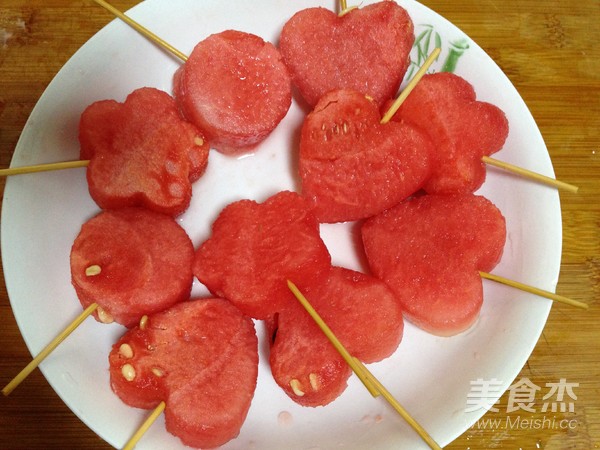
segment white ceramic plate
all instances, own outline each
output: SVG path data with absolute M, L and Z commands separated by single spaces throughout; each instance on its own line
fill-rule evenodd
M 500 379 L 504 391 L 511 383 L 534 348 L 550 309 L 550 301 L 485 281 L 485 300 L 480 319 L 471 330 L 451 338 L 434 337 L 408 324 L 400 349 L 388 360 L 371 366 L 373 372 L 440 444 L 446 445 L 470 427 L 485 411 L 465 412 L 467 397 L 474 379 Z M 16 319 L 32 355 L 37 353 L 81 311 L 69 279 L 69 251 L 82 223 L 99 211 L 88 195 L 84 168 L 11 177 L 6 186 L 2 222 L 2 253 L 7 287 Z M 77 123 L 82 110 L 93 101 L 110 98 L 122 101 L 128 93 L 141 86 L 153 86 L 170 92 L 173 73 L 181 63 L 121 22 L 113 21 L 85 44 L 60 71 L 37 104 L 23 132 L 12 161 L 13 166 L 78 159 Z M 226 448 L 295 449 L 343 447 L 349 449 L 426 448 L 422 441 L 382 399 L 373 399 L 353 376 L 345 393 L 332 404 L 321 408 L 302 408 L 291 401 L 272 381 L 264 351 L 262 344 L 258 389 L 240 436 Z M 118 325 L 102 325 L 89 318 L 40 367 L 53 388 L 80 419 L 113 446 L 121 447 L 141 423 L 148 412 L 127 407 L 110 391 L 106 359 L 112 343 L 125 331 Z M 492 200 L 507 217 L 508 235 L 504 256 L 495 273 L 552 291 L 559 274 L 562 235 L 559 198 L 556 190 L 491 169 L 480 193 Z M 233 199 L 250 198 L 260 201 L 282 189 L 297 189 L 297 181 L 291 170 L 302 113 L 295 103 L 282 123 L 252 156 L 232 160 L 212 151 L 206 175 L 194 187 L 192 206 L 179 220 L 197 246 L 208 236 L 209 227 L 219 210 Z M 507 144 L 496 157 L 553 177 L 553 169 L 541 135 L 525 104 L 504 74 L 480 48 L 453 25 L 415 1 L 401 1 L 416 25 L 416 34 L 430 30 L 432 47 L 438 34 L 443 52 L 434 69 L 439 70 L 457 40 L 469 47 L 458 60 L 455 71 L 474 84 L 479 98 L 499 105 L 507 114 L 511 127 Z M 131 16 L 188 55 L 196 43 L 212 33 L 231 28 L 253 33 L 275 43 L 283 23 L 298 9 L 319 5 L 334 9 L 334 0 L 270 0 L 240 1 L 148 0 L 129 11 Z M 355 255 L 353 229 L 348 225 L 327 225 L 321 229 L 336 264 L 361 270 L 361 263 Z M 179 441 L 167 433 L 160 418 L 138 444 L 138 449 L 177 449 Z M 194 294 L 207 293 L 201 285 L 195 284 Z

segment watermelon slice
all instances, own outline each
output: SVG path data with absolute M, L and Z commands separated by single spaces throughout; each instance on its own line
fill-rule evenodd
M 478 271 L 491 271 L 500 260 L 506 239 L 505 221 L 500 211 L 486 198 L 470 194 L 456 195 L 426 195 L 406 201 L 389 210 L 367 220 L 362 227 L 362 235 L 367 259 L 373 274 L 389 285 L 399 300 L 406 318 L 426 331 L 439 335 L 453 335 L 465 330 L 473 324 L 477 317 L 483 301 L 482 281 Z
M 486 169 L 481 157 L 490 155 L 502 149 L 508 135 L 509 127 L 507 119 L 502 110 L 492 104 L 476 100 L 476 95 L 472 85 L 457 75 L 450 73 L 437 73 L 424 76 L 396 113 L 393 120 L 409 123 L 418 127 L 428 134 L 436 149 L 432 166 L 432 174 L 423 188 L 429 193 L 445 194 L 474 192 L 483 184 L 486 174 Z
M 315 309 L 350 353 L 362 361 L 367 363 L 381 360 L 391 355 L 399 345 L 403 332 L 403 319 L 399 303 L 392 291 L 378 279 L 362 273 L 339 267 L 332 267 L 328 279 L 316 285 L 306 287 L 303 293 Z M 268 325 L 272 337 L 270 353 L 270 365 L 275 380 L 291 399 L 304 406 L 320 406 L 330 403 L 345 390 L 351 370 L 324 334 L 300 304 L 296 302 L 280 312 Z
M 330 255 L 319 234 L 319 226 L 306 200 L 294 192 L 283 191 L 260 203 L 249 200 L 241 200 L 228 205 L 220 214 L 212 226 L 212 235 L 196 251 L 193 269 L 195 275 L 214 295 L 230 300 L 243 312 L 252 318 L 266 319 L 284 308 L 287 303 L 296 301 L 287 286 L 287 279 L 298 280 L 299 287 L 320 282 L 327 274 L 330 267 Z
M 302 185 L 302 193 L 312 204 L 318 220 L 322 222 L 339 222 L 356 220 L 369 217 L 395 205 L 420 189 L 429 177 L 431 156 L 434 150 L 428 136 L 412 125 L 395 122 L 380 124 L 381 117 L 377 105 L 358 92 L 349 90 L 336 90 L 325 94 L 306 118 L 301 131 L 299 161 L 299 168 Z
M 298 88 L 302 96 L 310 106 L 314 106 L 324 94 L 335 89 L 351 89 L 370 96 L 380 106 L 386 100 L 395 96 L 409 64 L 409 56 L 414 40 L 414 29 L 412 21 L 406 10 L 393 1 L 384 0 L 349 12 L 341 17 L 324 8 L 310 8 L 299 11 L 286 22 L 281 33 L 279 47 L 285 63 L 290 70 L 293 82 Z
M 111 387 L 123 402 L 131 406 L 148 409 L 156 407 L 160 401 L 165 401 L 165 423 L 168 431 L 181 439 L 185 445 L 201 448 L 213 448 L 224 444 L 238 435 L 247 415 L 256 386 L 258 367 L 257 339 L 253 322 L 224 299 L 197 299 L 180 303 L 163 312 L 152 315 L 142 324 L 130 330 L 114 344 L 109 357 Z
M 165 92 L 152 88 L 141 88 L 131 93 L 123 104 L 109 99 L 93 103 L 82 114 L 79 127 L 80 159 L 90 159 L 87 175 L 89 191 L 94 201 L 103 209 L 118 208 L 128 206 L 142 206 L 155 211 L 175 216 L 186 210 L 190 202 L 192 191 L 191 184 L 203 174 L 208 161 L 209 144 L 200 131 L 195 127 L 181 118 L 174 100 Z
M 163 310 L 189 297 L 193 280 L 192 265 L 194 254 L 193 245 L 187 234 L 172 217 L 141 208 L 123 208 L 115 210 L 102 211 L 83 225 L 71 248 L 70 261 L 72 282 L 80 302 L 84 308 L 96 302 L 100 307 L 94 314 L 97 320 L 104 322 L 115 321 L 126 326 L 134 326 L 142 316 Z
M 228 30 L 210 36 L 197 44 L 186 63 L 176 73 L 174 79 L 174 90 L 176 99 L 184 115 L 204 132 L 215 149 L 225 154 L 237 154 L 249 151 L 266 138 L 285 116 L 291 104 L 291 79 L 278 51 L 272 44 L 255 35 L 233 30 Z

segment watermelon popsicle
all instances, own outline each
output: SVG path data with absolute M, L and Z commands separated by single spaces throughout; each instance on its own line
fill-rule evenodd
M 80 158 L 89 161 L 87 172 L 88 189 L 93 200 L 104 210 L 131 206 L 141 206 L 157 212 L 177 216 L 184 212 L 190 204 L 192 193 L 192 184 L 202 176 L 208 164 L 209 145 L 203 133 L 193 125 L 181 117 L 174 99 L 164 91 L 149 87 L 137 89 L 129 94 L 122 104 L 113 100 L 97 101 L 86 108 L 81 116 L 79 126 Z
M 361 229 L 363 243 L 369 265 L 374 275 L 384 281 L 395 293 L 402 306 L 404 315 L 410 322 L 431 333 L 446 336 L 457 334 L 469 328 L 477 319 L 483 300 L 483 288 L 482 279 L 492 280 L 536 295 L 584 309 L 589 307 L 584 303 L 489 273 L 500 260 L 506 238 L 506 227 L 504 218 L 496 206 L 482 196 L 471 194 L 444 195 L 440 194 L 426 194 L 401 203 L 395 207 L 365 221 Z
M 293 191 L 281 191 L 261 203 L 251 200 L 240 200 L 229 204 L 220 213 L 212 225 L 210 237 L 198 246 L 194 258 L 193 273 L 209 290 L 214 295 L 229 300 L 248 316 L 260 320 L 269 319 L 293 300 L 293 296 L 282 281 L 292 277 L 298 279 L 301 286 L 317 284 L 327 279 L 331 263 L 330 253 L 319 235 L 319 225 L 306 199 Z
M 491 165 L 544 184 L 573 193 L 578 192 L 578 187 L 493 158 L 489 156 L 502 148 L 509 132 L 509 124 L 502 110 L 494 105 L 476 100 L 476 94 L 471 84 L 461 77 L 452 73 L 438 72 L 420 77 L 419 83 L 410 83 L 395 102 L 387 102 L 387 111 L 384 115 L 385 123 L 389 120 L 413 124 L 427 133 L 437 149 L 432 166 L 432 175 L 423 188 L 430 193 L 461 193 L 474 192 L 484 182 L 486 174 L 485 164 Z
M 437 57 L 441 50 L 435 49 L 391 106 L 386 114 L 381 117 L 378 108 L 368 97 L 348 89 L 330 91 L 320 99 L 315 108 L 306 118 L 303 125 L 300 140 L 299 170 L 302 183 L 302 192 L 311 202 L 320 222 L 338 222 L 367 218 L 393 206 L 418 191 L 430 177 L 434 148 L 428 136 L 419 129 L 409 124 L 400 123 L 400 127 L 393 126 L 389 120 Z
M 188 298 L 190 293 L 193 280 L 192 265 L 194 250 L 190 238 L 172 217 L 141 208 L 122 208 L 103 211 L 84 223 L 72 246 L 70 258 L 72 283 L 82 306 L 86 307 L 94 303 L 99 307 L 94 314 L 97 320 L 104 323 L 116 322 L 128 327 L 134 326 L 145 315 L 160 311 Z
M 347 364 L 358 377 L 370 393 L 375 397 L 381 395 L 419 435 L 433 450 L 438 450 L 442 448 L 439 445 L 419 423 L 414 419 L 410 415 L 404 408 L 375 376 L 362 364 L 360 360 L 351 354 L 341 342 L 321 316 L 298 288 L 292 281 L 288 280 L 287 284 L 289 288 L 314 322 L 320 329 Z
M 410 124 L 391 122 L 382 125 L 378 106 L 359 92 L 345 89 L 331 91 L 323 96 L 312 111 L 305 117 L 300 136 L 299 169 L 302 186 L 302 195 L 309 200 L 320 222 L 340 222 L 364 219 L 393 206 L 418 191 L 430 176 L 432 155 L 434 148 L 428 136 L 418 128 Z
M 404 327 L 401 308 L 393 293 L 384 283 L 372 276 L 340 267 L 332 267 L 328 278 L 319 284 L 306 287 L 303 291 L 311 300 L 314 307 L 345 344 L 350 352 L 362 362 L 372 363 L 385 359 L 394 353 L 401 341 Z M 347 387 L 346 381 L 350 375 L 350 369 L 310 318 L 296 302 L 292 302 L 267 322 L 271 338 L 269 359 L 272 374 L 276 382 L 293 401 L 304 406 L 324 406 L 337 398 Z M 362 326 L 366 317 L 370 317 L 368 329 Z
M 256 387 L 258 372 L 258 342 L 253 322 L 226 300 L 215 298 L 198 298 L 178 304 L 162 312 L 150 315 L 145 322 L 127 331 L 113 346 L 108 358 L 110 370 L 110 381 L 112 390 L 126 405 L 144 409 L 158 408 L 157 413 L 164 409 L 166 429 L 188 446 L 200 448 L 213 448 L 224 444 L 238 435 L 247 415 Z M 130 441 L 125 448 L 132 448 L 134 442 Z
M 227 30 L 209 36 L 196 45 L 186 63 L 177 70 L 174 77 L 174 93 L 182 114 L 204 132 L 215 149 L 225 154 L 233 155 L 247 152 L 253 149 L 271 133 L 285 116 L 291 105 L 291 79 L 278 51 L 274 45 L 253 34 L 232 30 Z
M 403 202 L 391 209 L 369 219 L 363 225 L 361 231 L 368 263 L 374 275 L 384 281 L 395 293 L 402 306 L 405 317 L 415 325 L 433 334 L 449 336 L 464 331 L 475 322 L 483 301 L 483 288 L 479 271 L 491 271 L 500 260 L 506 239 L 506 227 L 504 218 L 499 210 L 487 199 L 472 194 L 452 195 L 440 195 L 428 194 Z

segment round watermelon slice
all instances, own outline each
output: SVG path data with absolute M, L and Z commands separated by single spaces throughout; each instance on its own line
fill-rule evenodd
M 255 35 L 233 30 L 228 30 L 210 36 L 197 44 L 186 62 L 176 73 L 174 79 L 175 97 L 184 116 L 204 132 L 215 149 L 226 154 L 237 154 L 251 150 L 271 133 L 287 113 L 291 103 L 291 79 L 278 51 L 272 44 Z
M 70 257 L 72 283 L 83 308 L 97 302 L 99 309 L 93 314 L 100 322 L 117 322 L 128 327 L 136 324 L 142 316 L 163 310 L 189 297 L 193 280 L 192 267 L 194 252 L 193 245 L 187 234 L 172 217 L 141 208 L 123 208 L 115 210 L 102 211 L 83 225 L 72 246 Z

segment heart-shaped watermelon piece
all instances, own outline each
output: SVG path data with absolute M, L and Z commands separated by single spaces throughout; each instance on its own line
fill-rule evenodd
M 482 281 L 478 271 L 490 272 L 501 258 L 506 238 L 505 220 L 498 208 L 485 198 L 471 194 L 457 195 L 423 195 L 401 203 L 395 207 L 365 221 L 362 227 L 362 236 L 367 259 L 373 274 L 385 282 L 394 291 L 402 306 L 405 317 L 419 327 L 434 334 L 443 335 L 457 334 L 472 325 L 478 316 L 483 300 Z
M 355 357 L 366 363 L 376 362 L 390 356 L 397 348 L 402 338 L 404 325 L 400 305 L 393 292 L 379 279 L 362 273 L 340 267 L 332 267 L 327 279 L 320 283 L 305 288 L 303 293 L 311 304 L 350 353 Z M 275 380 L 291 399 L 304 406 L 321 406 L 331 402 L 345 390 L 351 372 L 350 368 L 311 317 L 299 303 L 295 302 L 277 315 L 275 319 L 268 322 L 268 327 L 271 333 L 270 366 Z
M 184 444 L 198 448 L 213 448 L 224 444 L 238 435 L 247 415 L 256 388 L 258 368 L 257 339 L 253 322 L 225 300 L 213 298 L 186 301 L 160 313 L 150 316 L 136 327 L 131 329 L 114 344 L 109 356 L 111 387 L 123 402 L 131 406 L 148 409 L 156 407 L 161 401 L 165 402 L 165 424 L 168 431 L 181 439 Z
M 357 91 L 337 90 L 324 95 L 304 121 L 301 133 L 299 157 L 299 170 L 302 183 L 302 195 L 309 200 L 314 207 L 315 214 L 320 222 L 337 222 L 357 220 L 369 217 L 395 205 L 420 189 L 429 177 L 431 154 L 434 150 L 427 135 L 412 125 L 396 122 L 380 123 L 381 117 L 377 105 Z
M 383 1 L 352 10 L 340 17 L 333 12 L 324 8 L 310 8 L 299 11 L 286 22 L 281 33 L 279 47 L 285 63 L 290 71 L 293 82 L 309 105 L 314 106 L 323 95 L 334 89 L 353 89 L 372 97 L 378 105 L 395 96 L 409 64 L 409 56 L 414 40 L 414 26 L 406 10 L 393 1 Z

